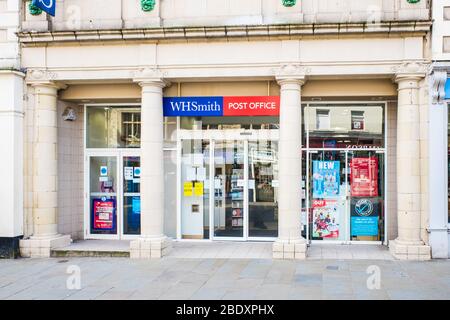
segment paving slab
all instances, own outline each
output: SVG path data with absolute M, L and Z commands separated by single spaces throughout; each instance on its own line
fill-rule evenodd
M 31 299 L 47 300 L 142 299 L 169 299 L 173 300 L 196 299 L 261 299 L 265 300 L 294 299 L 450 299 L 450 261 L 436 260 L 425 262 L 409 262 L 394 260 L 323 259 L 295 260 L 249 259 L 226 258 L 222 259 L 193 259 L 169 257 L 157 260 L 132 260 L 124 258 L 64 258 L 4 260 L 0 261 L 0 299 L 26 300 Z M 81 290 L 71 290 L 66 286 L 68 277 L 74 274 L 68 273 L 69 267 L 78 267 L 80 271 Z M 373 270 L 379 270 L 379 288 L 368 288 L 369 277 L 373 276 Z

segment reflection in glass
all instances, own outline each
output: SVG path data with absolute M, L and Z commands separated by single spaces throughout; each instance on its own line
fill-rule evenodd
M 245 180 L 244 173 L 244 141 L 216 141 L 214 152 L 214 236 L 219 237 L 243 237 L 245 211 L 244 206 L 244 194 Z
M 86 141 L 87 148 L 139 148 L 141 137 L 141 120 L 140 107 L 132 107 L 122 106 L 118 107 L 98 106 L 90 106 L 85 109 L 87 110 Z
M 126 235 L 140 235 L 141 215 L 140 180 L 140 157 L 124 157 L 123 160 L 123 193 L 123 233 Z
M 184 117 L 180 118 L 181 124 L 181 129 L 192 130 L 214 130 L 243 129 L 251 130 L 270 129 L 279 129 L 279 117 L 261 116 L 263 117 Z
M 249 199 L 249 237 L 278 237 L 278 206 L 277 202 L 278 196 L 278 143 L 274 141 L 249 141 L 249 179 L 248 183 Z
M 344 105 L 312 104 L 308 107 L 304 107 L 304 114 L 306 131 L 309 135 L 309 148 L 344 148 L 367 147 L 384 147 L 384 105 L 370 105 L 350 104 Z
M 209 239 L 209 204 L 210 200 L 209 193 L 210 183 L 209 174 L 210 148 L 208 140 L 182 140 L 182 150 L 181 169 L 182 193 L 181 210 L 182 214 L 181 221 L 181 230 L 182 238 L 189 239 Z

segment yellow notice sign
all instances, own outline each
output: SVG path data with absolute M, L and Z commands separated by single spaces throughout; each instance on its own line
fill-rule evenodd
M 193 195 L 193 187 L 192 182 L 185 182 L 184 185 L 184 196 L 187 197 L 192 197 Z
M 204 186 L 203 182 L 196 182 L 194 188 L 194 190 L 195 196 L 203 196 Z

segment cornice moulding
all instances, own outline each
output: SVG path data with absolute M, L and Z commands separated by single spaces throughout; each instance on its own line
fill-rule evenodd
M 87 41 L 130 40 L 152 40 L 157 41 L 179 39 L 204 39 L 225 38 L 229 39 L 238 38 L 258 38 L 293 37 L 331 35 L 375 34 L 410 33 L 425 33 L 430 31 L 432 23 L 431 21 L 393 21 L 374 24 L 360 23 L 307 24 L 269 25 L 258 26 L 254 25 L 232 26 L 190 27 L 181 27 L 137 29 L 123 29 L 107 30 L 51 31 L 45 32 L 23 31 L 17 33 L 21 43 L 37 43 Z

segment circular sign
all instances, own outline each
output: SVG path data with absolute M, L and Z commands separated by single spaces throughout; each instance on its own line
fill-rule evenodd
M 359 216 L 363 216 L 363 217 L 371 215 L 374 209 L 372 201 L 371 201 L 368 199 L 362 199 L 358 201 L 355 206 L 355 211 Z

